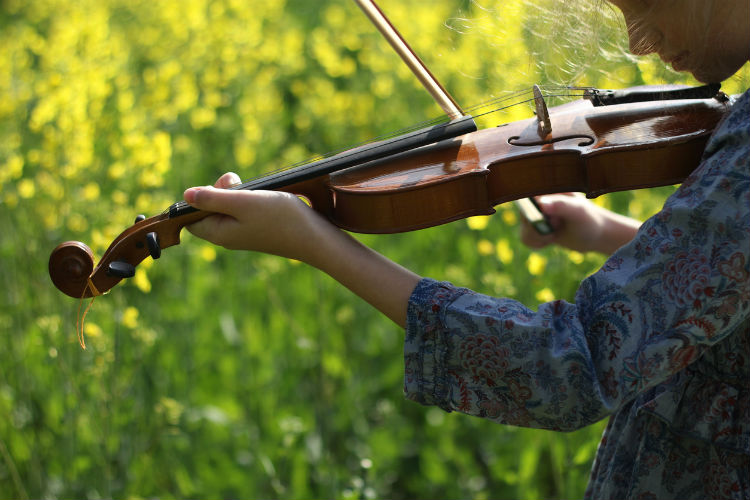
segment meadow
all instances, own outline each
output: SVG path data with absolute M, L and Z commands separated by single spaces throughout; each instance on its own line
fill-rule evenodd
M 0 498 L 580 498 L 604 423 L 566 434 L 503 426 L 403 400 L 402 330 L 325 276 L 297 262 L 214 247 L 183 232 L 182 243 L 138 267 L 136 276 L 94 301 L 84 323 L 86 350 L 80 347 L 75 329 L 81 303 L 55 290 L 46 271 L 51 250 L 65 240 L 85 241 L 98 257 L 138 214 L 155 215 L 180 199 L 185 187 L 210 183 L 230 169 L 246 179 L 437 116 L 441 112 L 354 4 L 343 0 L 28 0 L 1 0 L 0 5 L 0 459 Z M 450 0 L 381 0 L 380 5 L 458 102 L 471 105 L 540 83 L 620 88 L 644 83 L 693 82 L 666 69 L 653 56 L 635 60 L 622 55 L 622 26 L 603 11 L 592 34 L 579 26 L 585 17 L 541 3 Z M 411 233 L 356 237 L 418 273 L 490 294 L 514 297 L 532 307 L 555 298 L 572 300 L 579 281 L 602 265 L 604 257 L 553 248 L 532 252 L 518 241 L 518 216 L 512 205 L 502 205 L 493 217 L 477 217 Z M 655 212 L 673 187 L 604 195 L 599 203 L 641 219 Z M 523 104 L 482 118 L 486 128 L 532 115 L 530 106 Z M 724 88 L 736 93 L 750 85 L 747 67 Z

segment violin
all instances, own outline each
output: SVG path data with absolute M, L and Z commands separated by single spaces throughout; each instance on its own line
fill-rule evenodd
M 698 164 L 708 137 L 729 106 L 717 84 L 694 88 L 669 87 L 640 87 L 617 91 L 586 89 L 581 99 L 548 109 L 540 88 L 533 86 L 536 117 L 479 131 L 471 116 L 464 113 L 403 39 L 373 0 L 354 0 L 450 118 L 450 122 L 421 129 L 245 183 L 229 189 L 273 189 L 293 193 L 306 199 L 312 208 L 343 229 L 363 233 L 391 233 L 417 230 L 471 216 L 492 214 L 496 205 L 509 201 L 527 199 L 520 207 L 527 212 L 535 208 L 530 197 L 549 193 L 579 191 L 590 197 L 609 192 L 673 184 L 683 181 Z M 56 246 L 49 259 L 49 274 L 55 286 L 65 294 L 80 299 L 104 294 L 125 278 L 134 276 L 136 266 L 148 257 L 159 259 L 162 249 L 179 244 L 181 229 L 211 214 L 179 202 L 155 217 L 137 216 L 135 224 L 116 237 L 95 267 L 92 250 L 82 242 L 70 241 Z M 541 217 L 536 226 L 545 227 Z
M 694 88 L 662 87 L 638 87 L 621 91 L 587 90 L 583 98 L 548 109 L 541 94 L 535 91 L 536 117 L 478 131 L 469 116 L 442 125 L 323 160 L 241 184 L 229 189 L 276 189 L 300 195 L 317 211 L 344 230 L 365 233 L 396 233 L 430 227 L 471 216 L 493 214 L 495 205 L 542 194 L 579 191 L 591 198 L 605 193 L 681 183 L 697 166 L 710 134 L 728 109 L 728 98 L 714 85 Z M 49 274 L 56 288 L 77 299 L 101 295 L 135 272 L 135 267 L 146 258 L 158 259 L 163 249 L 179 244 L 181 229 L 211 214 L 179 201 L 161 214 L 148 218 L 141 216 L 114 240 L 95 267 L 92 250 L 82 242 L 70 241 L 56 246 L 49 259 Z

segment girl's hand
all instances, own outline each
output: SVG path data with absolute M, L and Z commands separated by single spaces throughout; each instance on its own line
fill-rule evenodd
M 405 325 L 408 300 L 420 277 L 361 244 L 308 206 L 297 197 L 286 192 L 235 190 L 224 189 L 241 182 L 236 174 L 228 173 L 221 177 L 214 187 L 198 187 L 185 190 L 185 201 L 196 208 L 217 213 L 186 227 L 192 234 L 227 248 L 259 251 L 302 261 L 325 272 L 378 309 L 399 325 Z
M 521 227 L 521 241 L 528 246 L 534 248 L 541 248 L 553 243 L 580 252 L 596 251 L 609 255 L 632 239 L 640 226 L 639 221 L 620 215 L 598 206 L 580 195 L 569 193 L 540 196 L 536 200 L 540 208 L 547 216 L 554 231 L 551 235 L 540 235 L 523 217 Z
M 215 183 L 214 187 L 207 186 L 190 188 L 185 191 L 184 198 L 191 205 L 198 209 L 217 213 L 187 227 L 188 231 L 198 237 L 229 249 L 238 250 L 252 250 L 305 261 L 306 255 L 306 248 L 311 242 L 316 226 L 329 224 L 295 195 L 277 191 L 226 190 L 241 181 L 235 173 L 226 173 Z

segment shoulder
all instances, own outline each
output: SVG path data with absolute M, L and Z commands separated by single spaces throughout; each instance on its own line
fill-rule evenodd
M 743 94 L 732 98 L 733 103 L 726 117 L 722 120 L 709 141 L 706 148 L 705 159 L 709 158 L 716 153 L 726 149 L 730 149 L 736 151 L 750 151 L 750 89 Z M 745 159 L 750 161 L 750 157 Z
M 733 99 L 732 105 L 724 118 L 716 128 L 705 148 L 701 164 L 684 182 L 664 207 L 668 208 L 689 201 L 687 208 L 695 209 L 699 204 L 706 208 L 710 205 L 718 206 L 722 210 L 729 210 L 734 203 L 735 208 L 747 214 L 750 198 L 750 90 Z

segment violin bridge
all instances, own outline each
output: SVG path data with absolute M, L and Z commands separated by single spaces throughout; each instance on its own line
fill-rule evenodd
M 546 103 L 538 85 L 534 84 L 533 87 L 533 91 L 536 110 L 536 117 L 538 121 L 538 129 L 537 131 L 540 139 L 544 140 L 552 131 L 549 115 Z

